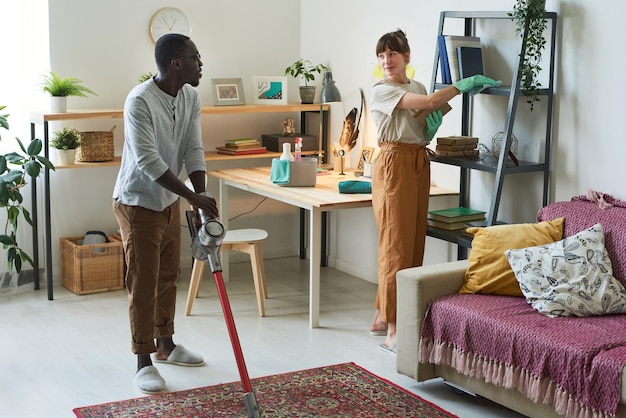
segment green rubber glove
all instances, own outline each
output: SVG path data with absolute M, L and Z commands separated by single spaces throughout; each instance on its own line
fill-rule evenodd
M 475 75 L 458 81 L 452 84 L 462 93 L 471 92 L 469 93 L 473 95 L 477 93 L 483 89 L 485 85 L 492 87 L 500 86 L 501 82 L 497 81 L 482 75 Z
M 441 111 L 437 110 L 427 115 L 426 120 L 426 124 L 427 126 L 425 132 L 426 137 L 430 142 L 435 135 L 438 129 L 441 125 L 443 116 Z

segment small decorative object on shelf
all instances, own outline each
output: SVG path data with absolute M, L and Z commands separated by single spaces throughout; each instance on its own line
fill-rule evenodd
M 292 135 L 296 133 L 295 127 L 294 120 L 293 118 L 286 118 L 286 119 L 282 121 L 282 125 L 281 132 L 282 135 Z
M 499 132 L 492 137 L 491 152 L 496 158 L 499 158 L 500 152 L 502 146 L 503 136 L 504 136 L 503 132 Z M 518 140 L 514 134 L 512 134 L 511 141 L 510 151 L 516 158 L 518 154 Z

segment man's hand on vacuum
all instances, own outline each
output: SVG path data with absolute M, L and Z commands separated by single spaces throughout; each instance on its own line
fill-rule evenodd
M 205 192 L 201 193 L 195 193 L 188 201 L 194 209 L 194 211 L 198 209 L 205 211 L 212 218 L 219 218 L 219 213 L 216 201 L 214 198 L 210 197 L 208 193 Z

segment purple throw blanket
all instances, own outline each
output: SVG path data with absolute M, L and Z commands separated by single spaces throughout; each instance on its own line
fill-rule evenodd
M 502 387 L 515 388 L 536 402 L 553 405 L 557 413 L 567 416 L 586 417 L 614 417 L 620 398 L 621 371 L 626 363 L 626 315 L 611 315 L 581 318 L 572 317 L 550 318 L 537 313 L 523 298 L 477 294 L 465 295 L 455 294 L 436 299 L 432 302 L 423 324 L 420 342 L 420 362 L 449 365 L 461 373 Z

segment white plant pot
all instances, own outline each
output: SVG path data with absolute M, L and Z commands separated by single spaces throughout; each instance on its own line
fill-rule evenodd
M 53 113 L 66 113 L 67 111 L 67 97 L 65 96 L 51 96 L 50 99 L 50 112 Z
M 57 154 L 57 158 L 60 165 L 71 165 L 75 163 L 76 149 L 70 149 L 66 150 L 60 149 L 56 149 Z

